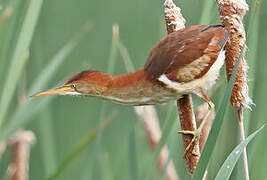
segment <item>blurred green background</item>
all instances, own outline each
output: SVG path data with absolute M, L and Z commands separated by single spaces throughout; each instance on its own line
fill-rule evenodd
M 136 115 L 132 107 L 119 105 L 93 98 L 61 97 L 46 97 L 35 99 L 28 98 L 33 93 L 51 88 L 62 83 L 75 73 L 87 69 L 93 69 L 111 73 L 117 75 L 126 72 L 121 53 L 112 42 L 112 26 L 117 23 L 119 27 L 119 42 L 125 46 L 136 69 L 142 67 L 146 59 L 147 53 L 154 44 L 167 34 L 165 29 L 163 1 L 148 0 L 144 1 L 136 0 L 93 1 L 85 0 L 45 0 L 0 0 L 0 135 L 0 142 L 9 139 L 14 131 L 21 127 L 32 130 L 36 136 L 36 142 L 31 151 L 29 173 L 30 179 L 46 179 L 54 175 L 59 179 L 69 180 L 74 179 L 88 180 L 93 179 L 107 180 L 112 179 L 143 179 L 149 171 L 152 175 L 150 179 L 164 179 L 164 175 L 152 164 L 153 154 L 148 143 L 141 121 Z M 267 97 L 266 67 L 267 17 L 267 1 L 257 1 L 257 7 L 254 1 L 249 1 L 250 9 L 243 21 L 248 33 L 247 42 L 248 46 L 247 59 L 250 66 L 248 79 L 250 87 L 250 93 L 256 105 L 251 112 L 245 110 L 245 123 L 247 135 L 252 133 L 259 127 L 266 123 L 267 118 L 265 114 Z M 172 160 L 181 179 L 190 179 L 182 154 L 183 148 L 181 136 L 176 133 L 180 129 L 177 111 L 174 102 L 156 106 L 162 128 L 166 122 L 174 123 L 165 142 L 169 146 Z M 239 132 L 236 112 L 229 106 L 227 114 L 210 164 L 208 179 L 213 179 L 222 164 L 231 151 L 239 142 Z M 197 24 L 213 24 L 220 23 L 216 3 L 211 0 L 193 0 L 179 1 L 174 2 L 182 9 L 182 13 L 187 21 L 186 26 Z M 267 133 L 265 129 L 248 147 L 248 151 L 251 179 L 261 180 L 266 178 L 267 157 L 266 153 L 267 143 Z M 212 98 L 217 108 L 224 93 L 226 84 L 224 69 L 215 89 Z M 10 158 L 10 148 L 9 146 L 0 161 L 0 178 L 5 178 L 5 174 Z M 242 163 L 238 163 L 230 179 L 243 179 Z M 111 117 L 111 121 L 107 126 L 99 128 L 101 123 Z M 195 108 L 202 103 L 198 98 L 194 97 Z M 25 57 L 29 51 L 29 58 Z

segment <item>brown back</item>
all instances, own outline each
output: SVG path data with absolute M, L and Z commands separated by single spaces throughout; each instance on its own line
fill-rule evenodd
M 147 60 L 144 66 L 144 71 L 149 77 L 153 79 L 157 78 L 161 75 L 171 73 L 201 57 L 204 55 L 205 51 L 210 45 L 217 46 L 215 54 L 219 54 L 220 51 L 223 47 L 226 42 L 228 38 L 228 33 L 223 25 L 194 25 L 196 26 L 191 26 L 170 34 L 157 43 L 151 50 L 147 58 Z

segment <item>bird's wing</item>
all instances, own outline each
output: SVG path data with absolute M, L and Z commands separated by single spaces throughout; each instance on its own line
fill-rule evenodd
M 163 74 L 170 74 L 172 77 L 172 73 L 176 72 L 180 69 L 186 70 L 190 65 L 194 64 L 198 60 L 207 64 L 202 66 L 210 67 L 217 58 L 220 51 L 223 47 L 228 38 L 228 34 L 223 25 L 194 25 L 196 26 L 191 26 L 168 35 L 164 38 L 152 48 L 147 58 L 147 60 L 144 66 L 144 70 L 148 76 L 152 79 L 156 79 Z M 175 80 L 179 82 L 183 82 L 190 81 L 190 78 L 185 78 L 181 77 L 179 78 L 175 75 Z M 206 69 L 200 72 L 196 72 L 197 74 L 193 77 L 196 77 L 202 74 L 209 69 Z M 204 59 L 204 61 L 200 60 L 202 58 L 206 58 L 206 55 L 210 56 L 210 59 Z

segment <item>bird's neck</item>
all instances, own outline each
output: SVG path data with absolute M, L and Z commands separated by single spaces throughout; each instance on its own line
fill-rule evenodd
M 152 85 L 152 82 L 149 81 L 145 75 L 143 69 L 141 69 L 133 73 L 125 74 L 117 76 L 110 76 L 105 79 L 103 83 L 104 84 L 106 85 L 106 90 L 98 97 L 118 103 L 124 104 L 135 105 L 147 104 L 147 103 L 150 99 L 150 95 L 148 91 Z
M 162 87 L 148 78 L 142 68 L 139 70 L 133 73 L 125 74 L 117 76 L 111 76 L 104 74 L 99 74 L 99 78 L 101 81 L 101 87 L 105 90 L 95 96 L 118 103 L 132 105 L 139 105 L 154 104 L 155 99 L 155 95 L 160 94 L 163 89 Z

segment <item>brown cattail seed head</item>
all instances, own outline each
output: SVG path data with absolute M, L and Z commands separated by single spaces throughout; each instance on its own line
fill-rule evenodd
M 230 33 L 230 38 L 225 47 L 226 53 L 226 67 L 227 79 L 229 80 L 230 78 L 242 48 L 245 47 L 246 50 L 246 43 L 245 45 L 246 37 L 245 30 L 242 21 L 245 14 L 248 9 L 248 6 L 245 0 L 217 0 L 219 8 L 220 16 L 222 23 L 226 25 Z M 231 99 L 231 103 L 235 108 L 239 109 L 242 107 L 250 108 L 248 107 L 253 103 L 248 94 L 247 75 L 247 71 L 248 67 L 243 53 L 241 56 L 241 60 L 239 66 L 235 83 L 233 89 Z
M 192 99 L 191 95 L 184 95 L 184 97 L 179 100 L 177 104 L 179 107 L 179 115 L 181 127 L 182 130 L 188 130 L 192 131 L 196 130 L 195 116 L 193 110 L 192 104 Z M 185 152 L 184 158 L 186 159 L 186 163 L 189 171 L 191 172 L 189 173 L 193 173 L 197 165 L 199 158 L 200 153 L 199 152 L 199 147 L 197 143 L 195 141 L 194 144 L 189 148 L 188 152 Z M 192 136 L 190 135 L 185 135 L 184 133 L 183 137 L 184 147 L 186 148 L 190 143 L 192 139 Z
M 11 162 L 8 168 L 7 174 L 9 178 L 9 179 L 16 180 L 26 180 L 28 179 L 29 159 L 30 148 L 33 143 L 34 145 L 35 140 L 35 136 L 33 132 L 31 131 L 18 130 L 14 136 L 13 136 L 11 144 L 12 145 Z
M 178 30 L 181 29 L 185 28 L 185 24 L 186 20 L 183 17 L 181 13 L 181 9 L 174 4 L 172 0 L 166 0 L 164 4 L 165 8 L 165 18 L 168 34 Z

